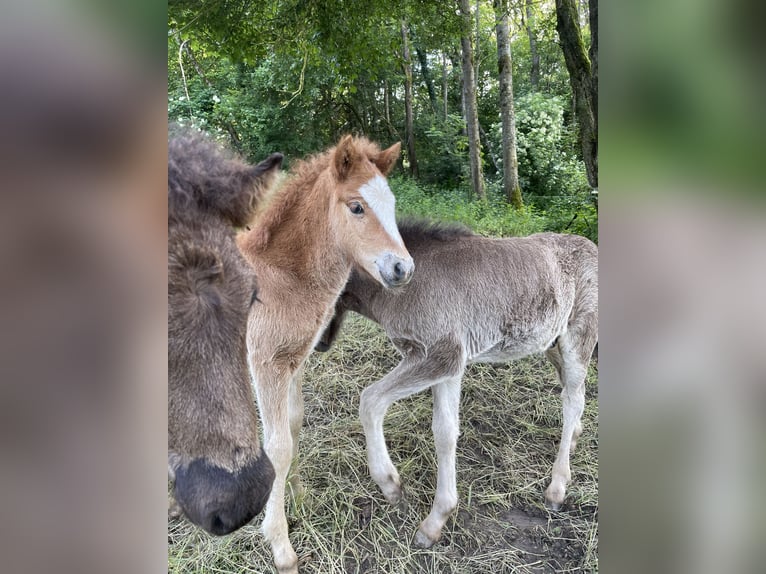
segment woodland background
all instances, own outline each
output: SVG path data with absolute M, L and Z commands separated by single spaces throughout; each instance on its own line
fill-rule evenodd
M 168 7 L 168 115 L 171 120 L 196 126 L 216 135 L 253 162 L 277 150 L 285 154 L 287 162 L 333 145 L 344 132 L 363 134 L 385 146 L 401 140 L 404 160 L 391 178 L 399 213 L 462 221 L 486 235 L 517 235 L 547 230 L 577 233 L 598 241 L 597 85 L 598 79 L 597 3 L 580 0 L 401 0 L 354 2 L 339 0 L 170 0 Z

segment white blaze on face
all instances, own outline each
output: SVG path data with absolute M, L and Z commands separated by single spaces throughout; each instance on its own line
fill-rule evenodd
M 376 175 L 359 189 L 360 194 L 381 223 L 384 229 L 395 242 L 401 246 L 404 247 L 396 222 L 395 209 L 395 198 L 388 185 L 386 180 L 380 175 Z

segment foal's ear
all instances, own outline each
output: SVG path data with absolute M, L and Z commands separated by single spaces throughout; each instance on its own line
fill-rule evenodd
M 388 174 L 394 166 L 398 160 L 401 148 L 401 143 L 397 141 L 397 143 L 386 149 L 380 152 L 374 160 L 374 162 L 383 175 L 388 175 Z
M 351 135 L 345 135 L 340 141 L 336 147 L 334 154 L 333 163 L 338 181 L 344 181 L 348 176 L 352 165 L 356 159 L 357 152 Z

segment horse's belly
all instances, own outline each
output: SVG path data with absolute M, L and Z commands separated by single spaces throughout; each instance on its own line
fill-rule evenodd
M 515 345 L 511 347 L 507 347 L 502 343 L 499 344 L 478 354 L 470 359 L 470 362 L 483 363 L 503 363 L 522 358 L 529 355 L 541 352 L 546 348 L 542 348 L 538 345 Z
M 543 352 L 551 346 L 557 335 L 556 330 L 541 329 L 524 332 L 505 333 L 501 339 L 493 344 L 487 345 L 471 354 L 468 362 L 497 363 L 506 362 Z

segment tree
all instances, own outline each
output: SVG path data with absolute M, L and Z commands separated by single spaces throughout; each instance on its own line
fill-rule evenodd
M 508 0 L 494 0 L 494 4 L 496 19 L 496 27 L 499 79 L 499 94 L 502 123 L 503 184 L 503 190 L 509 202 L 517 209 L 521 209 L 523 204 L 518 175 L 518 163 L 516 149 L 511 55 L 508 7 Z
M 463 84 L 463 88 L 465 108 L 465 116 L 468 139 L 472 190 L 479 199 L 486 199 L 482 169 L 478 115 L 471 37 L 472 24 L 469 0 L 460 0 L 460 9 L 463 22 L 463 29 L 461 37 Z
M 432 76 L 428 64 L 428 60 L 427 53 L 421 48 L 417 46 L 416 52 L 420 65 L 421 73 L 428 92 L 429 98 L 434 114 L 438 113 L 438 106 L 435 88 Z
M 539 90 L 540 70 L 540 57 L 537 45 L 537 40 L 535 32 L 535 18 L 533 0 L 525 0 L 525 7 L 526 19 L 524 24 L 528 35 L 529 42 L 531 70 L 530 71 L 530 83 L 534 91 Z
M 419 174 L 415 148 L 414 128 L 412 98 L 412 65 L 409 48 L 408 33 L 408 29 L 406 21 L 402 19 L 401 26 L 403 65 L 405 80 L 405 130 L 407 142 L 408 157 L 410 166 L 410 172 L 413 177 L 417 178 Z
M 598 55 L 597 30 L 597 0 L 589 0 L 589 11 L 591 31 L 590 59 L 586 52 L 580 27 L 576 0 L 556 0 L 557 29 L 569 76 L 575 104 L 575 111 L 579 129 L 579 138 L 589 184 L 594 188 L 598 188 L 598 168 L 597 99 L 597 59 Z M 594 67 L 591 63 L 591 58 L 596 62 Z
M 443 108 L 443 118 L 446 123 L 448 116 L 448 84 L 447 63 L 446 65 L 447 58 L 446 54 L 443 50 L 441 53 L 442 73 L 442 86 Z

